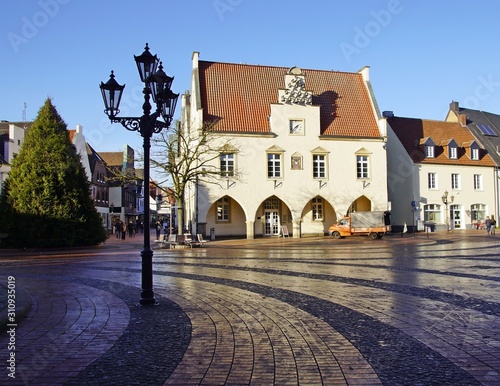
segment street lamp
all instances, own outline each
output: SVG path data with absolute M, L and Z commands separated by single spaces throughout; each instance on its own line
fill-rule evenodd
M 448 191 L 445 191 L 442 197 L 442 201 L 445 206 L 445 214 L 446 218 L 445 218 L 447 230 L 449 232 L 450 229 L 449 224 L 448 207 L 448 203 L 453 203 L 454 199 L 454 198 L 453 194 L 450 198 L 450 201 L 448 201 Z
M 105 107 L 105 112 L 112 123 L 120 123 L 129 131 L 138 131 L 143 138 L 144 158 L 144 182 L 145 186 L 144 203 L 144 246 L 141 251 L 142 265 L 142 287 L 140 305 L 156 305 L 153 288 L 153 277 L 152 260 L 153 252 L 150 246 L 150 197 L 149 193 L 150 167 L 150 142 L 152 135 L 160 132 L 164 129 L 168 129 L 172 121 L 179 94 L 173 93 L 170 88 L 174 78 L 167 76 L 159 59 L 151 54 L 147 42 L 144 52 L 138 56 L 134 56 L 141 80 L 144 84 L 143 92 L 144 96 L 143 113 L 142 117 L 118 117 L 120 102 L 125 85 L 118 84 L 112 70 L 109 81 L 105 83 L 101 82 L 100 87 Z M 152 107 L 150 103 L 150 95 L 156 106 L 155 112 L 151 113 Z

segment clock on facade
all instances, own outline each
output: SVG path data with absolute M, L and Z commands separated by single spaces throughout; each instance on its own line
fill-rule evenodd
M 302 120 L 290 120 L 290 134 L 303 134 L 304 130 L 304 121 Z

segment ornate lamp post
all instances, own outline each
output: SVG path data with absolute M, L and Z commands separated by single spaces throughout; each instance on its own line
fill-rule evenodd
M 120 123 L 129 131 L 138 131 L 143 138 L 144 158 L 144 187 L 145 191 L 144 198 L 144 246 L 141 251 L 142 265 L 142 287 L 140 305 L 157 305 L 154 295 L 153 286 L 152 251 L 150 245 L 150 197 L 149 193 L 150 167 L 150 141 L 153 134 L 168 128 L 172 121 L 179 94 L 173 93 L 170 88 L 174 78 L 169 76 L 163 71 L 163 67 L 156 55 L 151 54 L 147 43 L 144 51 L 140 56 L 134 56 L 141 80 L 144 84 L 143 92 L 144 96 L 143 113 L 142 117 L 118 117 L 120 102 L 125 85 L 119 85 L 115 79 L 114 72 L 111 71 L 110 79 L 105 83 L 101 82 L 100 87 L 105 107 L 105 112 L 112 123 Z M 150 103 L 151 96 L 156 106 L 155 112 L 151 113 L 152 107 Z
M 450 223 L 448 213 L 448 203 L 453 203 L 454 199 L 454 198 L 453 194 L 450 198 L 450 201 L 448 201 L 448 191 L 445 191 L 442 197 L 442 201 L 445 206 L 445 216 L 446 216 L 445 220 L 448 233 L 450 229 L 449 225 Z

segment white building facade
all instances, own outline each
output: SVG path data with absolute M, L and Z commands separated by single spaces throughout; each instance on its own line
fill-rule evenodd
M 487 152 L 480 146 L 466 126 L 459 123 L 388 116 L 388 192 L 392 207 L 393 230 L 398 231 L 407 225 L 407 229 L 424 230 L 426 224 L 431 224 L 433 229 L 440 230 L 468 229 L 484 222 L 485 218 L 496 213 L 495 185 L 496 177 L 496 170 L 494 162 Z
M 0 122 L 0 134 L 5 138 L 0 143 L 3 148 L 0 155 L 4 155 L 0 159 L 0 192 L 1 192 L 3 183 L 7 178 L 11 168 L 10 164 L 14 158 L 20 151 L 24 138 L 26 128 L 30 126 L 32 122 Z M 5 135 L 2 133 L 5 132 Z
M 183 96 L 183 128 L 190 131 L 199 129 L 209 121 L 218 136 L 210 146 L 219 149 L 220 156 L 212 166 L 220 171 L 217 184 L 205 183 L 202 179 L 188 189 L 186 206 L 187 220 L 192 232 L 228 236 L 245 236 L 250 239 L 263 236 L 288 236 L 326 235 L 330 225 L 351 211 L 388 210 L 385 120 L 380 118 L 370 85 L 368 67 L 356 73 L 259 66 L 199 61 L 198 53 L 193 54 L 192 92 Z
M 458 102 L 452 101 L 450 104 L 450 108 L 445 120 L 451 122 L 457 122 L 469 129 L 479 143 L 487 152 L 496 164 L 495 173 L 495 204 L 496 208 L 495 210 L 496 218 L 499 218 L 500 198 L 500 115 L 478 110 L 460 107 Z M 489 212 L 493 215 L 493 210 Z

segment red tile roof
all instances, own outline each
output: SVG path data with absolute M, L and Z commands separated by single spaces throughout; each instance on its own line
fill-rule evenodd
M 410 118 L 392 117 L 387 120 L 390 126 L 414 162 L 418 163 L 441 164 L 467 165 L 484 166 L 495 166 L 494 162 L 484 149 L 479 148 L 479 160 L 471 160 L 467 154 L 464 146 L 470 145 L 475 139 L 473 135 L 466 127 L 461 127 L 460 123 Z M 426 158 L 424 152 L 421 140 L 429 137 L 435 145 L 435 149 L 434 158 Z M 450 159 L 443 145 L 447 145 L 453 138 L 457 144 L 457 159 Z
M 68 130 L 68 134 L 70 142 L 73 143 L 73 139 L 76 132 L 76 130 Z
M 278 90 L 286 88 L 285 75 L 289 69 L 284 67 L 276 67 L 199 61 L 199 70 L 201 101 L 204 112 L 204 121 L 217 121 L 215 129 L 219 131 L 245 133 L 270 133 L 268 118 L 271 114 L 270 105 L 279 103 Z M 375 115 L 371 106 L 369 95 L 360 73 L 314 70 L 302 70 L 305 75 L 305 90 L 313 92 L 312 104 L 321 106 L 320 121 L 322 135 L 334 136 L 380 138 Z

